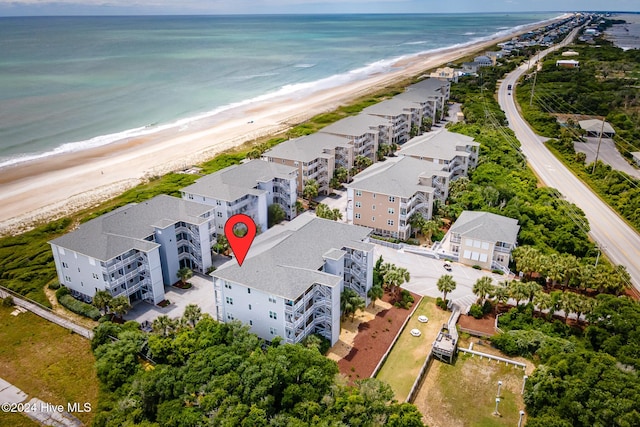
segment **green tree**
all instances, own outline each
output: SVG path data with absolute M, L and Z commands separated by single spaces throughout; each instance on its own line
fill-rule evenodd
M 378 299 L 382 299 L 384 292 L 383 287 L 379 285 L 375 285 L 371 287 L 367 293 L 367 295 L 371 300 L 372 307 L 376 308 L 375 307 L 375 301 Z
M 359 172 L 365 169 L 373 164 L 373 162 L 370 158 L 362 156 L 356 156 L 356 157 L 354 161 L 354 165 L 358 172 Z
M 112 299 L 110 306 L 111 311 L 119 318 L 122 319 L 125 314 L 131 309 L 131 306 L 129 300 L 126 296 L 122 295 Z
M 443 292 L 443 300 L 447 302 L 447 294 L 455 290 L 457 286 L 457 284 L 451 275 L 443 275 L 438 279 L 437 283 L 437 287 L 440 292 Z
M 365 306 L 365 302 L 363 298 L 358 295 L 353 289 L 349 288 L 345 288 L 341 295 L 341 310 L 343 318 L 351 316 L 351 320 L 353 320 L 358 309 L 359 310 L 364 310 Z
M 177 327 L 177 322 L 166 315 L 159 315 L 152 323 L 152 330 L 156 333 L 166 337 L 171 335 L 175 331 Z
M 433 220 L 429 220 L 424 222 L 420 228 L 420 232 L 425 236 L 427 240 L 429 245 L 432 243 L 432 238 L 433 234 L 437 232 L 440 228 L 439 223 Z
M 303 197 L 307 199 L 310 202 L 319 195 L 319 186 L 316 180 L 314 179 L 309 179 L 306 183 L 303 189 Z
M 227 252 L 229 249 L 229 244 L 227 239 L 225 235 L 221 233 L 217 235 L 216 239 L 216 243 L 214 246 L 214 251 L 219 254 L 223 254 Z
M 269 205 L 267 210 L 268 226 L 270 228 L 284 220 L 286 218 L 286 214 L 283 208 L 279 204 L 276 203 Z
M 478 279 L 473 286 L 472 292 L 478 297 L 477 304 L 482 306 L 484 303 L 486 298 L 492 294 L 494 290 L 493 282 L 492 278 L 488 276 L 485 276 Z
M 427 221 L 425 219 L 420 213 L 416 212 L 409 217 L 409 225 L 410 223 L 412 229 L 415 233 L 422 232 L 423 228 L 424 228 Z
M 316 206 L 316 216 L 320 218 L 328 219 L 336 221 L 341 220 L 343 217 L 340 211 L 336 208 L 332 209 L 327 205 L 321 203 Z
M 184 268 L 180 268 L 177 272 L 177 277 L 179 278 L 183 285 L 185 285 L 188 280 L 192 277 L 193 277 L 193 272 L 190 268 L 186 267 L 182 267 Z
M 340 166 L 334 170 L 334 177 L 339 181 L 337 182 L 343 183 L 348 182 L 349 178 L 349 172 L 347 168 Z
M 531 246 L 520 246 L 513 251 L 513 255 L 517 269 L 524 274 L 524 280 L 526 281 L 530 280 L 532 273 L 538 272 L 540 268 L 541 255 L 538 249 Z
M 433 125 L 433 121 L 431 117 L 423 117 L 422 122 L 422 127 L 421 125 L 422 132 L 430 132 Z
M 399 290 L 402 284 L 410 281 L 410 274 L 408 270 L 402 267 L 399 267 L 394 264 L 388 263 L 383 267 L 384 274 L 383 275 L 383 281 L 384 285 L 389 291 L 392 297 L 397 298 Z
M 107 313 L 110 305 L 113 299 L 111 293 L 105 290 L 100 290 L 95 293 L 92 301 L 94 306 L 100 310 L 103 315 Z
M 194 328 L 198 322 L 202 317 L 202 312 L 200 308 L 195 304 L 188 304 L 185 308 L 182 319 L 187 324 Z

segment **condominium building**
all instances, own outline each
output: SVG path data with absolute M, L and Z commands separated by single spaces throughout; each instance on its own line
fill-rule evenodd
M 318 184 L 320 193 L 328 194 L 330 190 L 329 183 L 334 174 L 334 170 L 338 167 L 352 168 L 354 160 L 354 147 L 348 138 L 325 133 L 316 133 L 283 142 L 262 154 L 262 159 L 266 161 L 298 168 L 297 191 L 301 193 L 305 185 L 310 179 L 314 179 Z
M 298 343 L 308 335 L 316 333 L 325 337 L 335 344 L 338 340 L 340 332 L 340 295 L 345 286 L 353 289 L 369 303 L 367 292 L 371 288 L 374 259 L 374 245 L 368 242 L 371 229 L 317 218 L 305 212 L 287 224 L 274 227 L 257 237 L 241 267 L 233 260 L 223 265 L 211 274 L 214 283 L 217 319 L 222 322 L 238 320 L 250 327 L 251 331 L 267 341 L 271 341 L 277 336 L 282 337 L 286 343 Z
M 127 205 L 80 225 L 76 230 L 50 241 L 59 282 L 70 289 L 72 294 L 89 302 L 98 290 L 108 290 L 114 297 L 124 295 L 132 301 L 141 300 L 156 304 L 164 300 L 164 286 L 173 284 L 178 280 L 177 271 L 183 267 L 189 267 L 194 271 L 205 273 L 212 264 L 211 255 L 211 244 L 213 232 L 213 207 L 165 195 L 161 195 L 140 203 Z
M 434 197 L 438 197 L 442 194 L 448 192 L 448 172 L 442 170 L 442 166 L 408 157 L 388 159 L 384 162 L 375 164 L 356 176 L 353 182 L 347 186 L 347 220 L 357 225 L 361 225 L 372 228 L 375 234 L 405 240 L 411 236 L 411 227 L 409 220 L 414 213 L 418 213 L 426 219 L 430 219 L 432 215 Z
M 365 114 L 378 117 L 388 121 L 381 135 L 379 144 L 402 144 L 407 141 L 410 137 L 412 126 L 421 124 L 421 109 L 419 104 L 412 101 L 408 101 L 395 97 L 370 106 L 364 109 L 361 114 Z
M 381 117 L 365 114 L 359 114 L 354 116 L 349 116 L 321 129 L 320 132 L 330 134 L 341 137 L 347 138 L 354 147 L 354 156 L 363 156 L 369 158 L 374 162 L 377 161 L 377 152 L 380 141 L 389 141 L 388 135 L 389 129 L 387 120 Z
M 398 153 L 398 155 L 410 157 L 439 165 L 441 169 L 449 173 L 448 180 L 452 181 L 462 176 L 467 176 L 469 169 L 477 167 L 479 148 L 480 144 L 474 141 L 473 138 L 461 134 L 450 132 L 444 128 L 440 130 L 419 136 L 410 140 Z M 439 195 L 441 200 L 445 201 L 448 196 L 448 190 Z
M 518 220 L 491 213 L 483 212 L 463 211 L 444 237 L 436 251 L 451 255 L 460 262 L 467 265 L 477 265 L 486 269 L 499 269 L 508 272 L 508 266 L 512 250 L 516 247 L 519 228 Z
M 450 97 L 450 81 L 431 78 L 429 78 L 409 86 L 406 91 L 394 97 L 398 99 L 410 100 L 415 102 L 419 102 L 423 105 L 424 117 L 432 117 L 434 123 L 442 119 L 445 106 Z M 430 109 L 433 111 L 431 116 L 427 113 Z M 436 109 L 438 112 L 436 115 Z
M 217 172 L 200 178 L 192 185 L 186 187 L 181 190 L 182 198 L 214 207 L 214 220 L 217 234 L 223 233 L 225 224 L 228 218 L 236 214 L 242 213 L 251 217 L 262 232 L 268 228 L 267 210 L 269 205 L 276 204 L 281 206 L 289 220 L 296 216 L 297 182 L 298 169 L 296 167 L 256 160 L 252 160 L 246 163 L 229 167 Z

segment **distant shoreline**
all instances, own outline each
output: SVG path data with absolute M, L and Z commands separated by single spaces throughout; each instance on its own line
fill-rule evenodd
M 224 111 L 224 122 L 214 116 L 194 122 L 187 128 L 168 128 L 159 132 L 127 139 L 95 148 L 43 158 L 0 170 L 0 184 L 3 188 L 0 198 L 0 234 L 16 234 L 34 223 L 58 218 L 97 204 L 135 186 L 150 176 L 160 175 L 211 159 L 217 154 L 255 139 L 279 133 L 320 113 L 331 111 L 357 98 L 413 76 L 418 76 L 428 70 L 485 49 L 499 42 L 570 15 L 565 15 L 551 20 L 519 27 L 498 37 L 461 46 L 448 47 L 434 52 L 412 56 L 396 61 L 388 72 L 375 74 L 363 79 L 307 94 L 289 94 L 246 105 L 235 107 Z

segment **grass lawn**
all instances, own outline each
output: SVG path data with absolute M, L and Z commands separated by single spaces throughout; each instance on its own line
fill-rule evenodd
M 0 427 L 39 427 L 40 424 L 21 414 L 15 413 L 2 413 L 2 415 L 0 418 Z
M 417 396 L 415 403 L 423 414 L 429 427 L 482 427 L 517 426 L 519 418 L 519 411 L 525 408 L 521 394 L 524 373 L 522 369 L 488 360 L 459 353 L 455 365 L 450 365 L 434 360 L 428 374 Z M 499 409 L 501 416 L 493 416 L 498 381 L 502 381 Z
M 408 395 L 414 382 L 418 375 L 422 366 L 441 327 L 449 319 L 450 313 L 443 311 L 436 307 L 433 298 L 424 297 L 393 348 L 376 378 L 389 384 L 392 388 L 398 401 L 404 401 Z M 429 319 L 428 323 L 421 323 L 417 320 L 419 315 L 426 315 Z M 415 328 L 423 333 L 420 337 L 411 336 L 410 331 Z
M 95 369 L 95 360 L 90 349 L 90 342 L 84 338 L 28 312 L 12 316 L 12 308 L 0 307 L 0 376 L 19 388 L 31 397 L 36 397 L 46 402 L 65 405 L 69 402 L 91 403 L 93 408 L 97 408 L 98 398 L 98 381 Z M 93 418 L 92 413 L 73 414 L 89 426 Z M 32 425 L 27 423 L 17 425 Z

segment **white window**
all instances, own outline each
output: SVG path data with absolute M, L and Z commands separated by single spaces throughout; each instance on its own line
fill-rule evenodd
M 232 305 L 233 305 L 233 298 L 230 297 L 226 297 L 226 303 Z
M 249 320 L 249 325 L 253 326 L 251 325 L 253 325 L 253 321 L 251 320 Z
M 356 219 L 360 219 L 361 218 L 361 214 L 359 213 L 355 213 L 355 217 Z
M 392 220 L 388 220 L 387 223 L 388 225 L 392 226 L 394 225 L 394 221 Z
M 374 222 L 375 222 L 375 216 L 372 216 L 372 217 L 371 221 Z
M 66 262 L 62 262 L 63 269 L 64 268 L 68 268 L 68 264 Z
M 376 206 L 374 205 L 372 205 L 372 210 L 376 210 Z
M 395 202 L 395 197 L 393 196 L 389 196 L 389 202 Z
M 221 218 L 222 216 L 223 218 L 222 212 L 217 212 L 217 217 Z
M 356 203 L 355 201 L 355 207 L 357 208 L 361 208 L 361 202 L 357 201 Z
M 277 333 L 277 329 L 275 328 L 270 328 L 270 334 L 272 335 L 276 335 Z
M 276 303 L 276 299 L 275 297 L 271 297 L 270 295 L 269 300 L 269 302 L 274 303 Z
M 392 208 L 388 208 L 388 213 L 390 214 L 394 214 L 394 209 Z
M 481 253 L 479 258 L 480 262 L 487 262 L 488 258 L 487 254 L 483 253 Z
M 482 245 L 481 246 L 483 250 L 488 250 L 489 248 L 489 243 L 487 242 L 482 242 Z
M 471 259 L 471 251 L 469 250 L 464 250 L 463 257 L 463 258 L 467 259 Z
M 232 289 L 232 286 L 228 283 L 225 282 L 225 288 L 230 289 Z
M 359 197 L 362 196 L 362 192 L 360 190 L 356 190 L 355 192 L 355 196 Z
M 227 315 L 227 319 L 231 321 L 235 319 L 233 315 L 229 313 Z
M 276 318 L 277 320 L 277 313 L 272 311 L 269 311 L 269 316 L 270 318 L 275 320 Z

